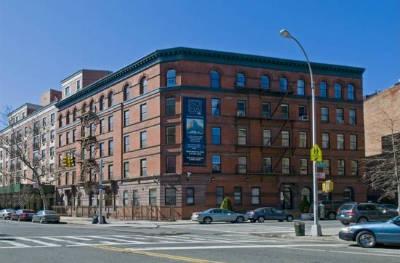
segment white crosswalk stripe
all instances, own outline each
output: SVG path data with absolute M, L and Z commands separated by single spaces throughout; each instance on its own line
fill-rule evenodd
M 9 237 L 6 239 L 0 239 L 0 249 L 9 248 L 24 248 L 57 247 L 75 247 L 84 246 L 107 245 L 140 245 L 163 244 L 202 244 L 220 244 L 233 243 L 237 244 L 244 243 L 252 243 L 263 242 L 262 238 L 248 236 L 244 237 L 239 235 L 219 236 L 198 236 L 193 234 L 187 235 L 168 235 L 162 236 L 133 234 L 131 235 L 98 235 L 76 236 L 71 235 L 63 236 L 40 236 L 18 237 Z

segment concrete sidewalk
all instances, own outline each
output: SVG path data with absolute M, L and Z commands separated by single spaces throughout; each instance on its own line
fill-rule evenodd
M 164 225 L 179 225 L 198 224 L 195 222 L 188 220 L 166 221 L 161 221 L 139 220 L 121 220 L 109 218 L 110 219 L 106 219 L 107 224 L 101 226 L 125 226 L 140 227 L 153 228 L 157 228 Z M 82 217 L 77 217 L 61 216 L 60 221 L 64 223 L 78 225 L 82 225 L 95 226 L 99 224 L 92 224 L 92 218 Z

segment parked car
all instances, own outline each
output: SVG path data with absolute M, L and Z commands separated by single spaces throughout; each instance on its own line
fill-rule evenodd
M 293 215 L 287 213 L 283 210 L 278 209 L 271 207 L 263 207 L 250 211 L 249 210 L 246 214 L 247 218 L 252 222 L 256 222 L 257 221 L 261 223 L 265 220 L 274 220 L 283 221 L 285 220 L 289 222 L 293 221 Z
M 397 213 L 398 209 L 398 207 L 396 205 L 392 204 L 383 204 L 379 203 L 378 205 L 381 209 L 389 211 L 395 213 Z
M 0 218 L 5 219 L 10 219 L 12 213 L 16 212 L 15 211 L 14 209 L 3 209 L 1 210 L 0 211 Z
M 334 200 L 336 201 L 328 200 L 323 200 L 319 202 L 324 206 L 324 211 L 323 215 L 320 215 L 320 218 L 323 219 L 335 220 L 337 215 L 337 211 L 340 206 L 344 203 L 345 203 L 344 201 L 340 201 Z
M 343 240 L 350 241 L 357 241 L 358 245 L 365 248 L 369 248 L 373 247 L 377 244 L 400 245 L 400 216 L 398 216 L 385 222 L 379 223 L 357 224 L 343 228 L 339 233 L 339 238 Z
M 238 213 L 225 209 L 213 208 L 200 212 L 196 212 L 192 214 L 191 220 L 193 221 L 197 221 L 200 223 L 204 223 L 209 224 L 213 222 L 234 222 L 241 223 L 248 220 L 245 214 Z
M 49 210 L 41 210 L 34 214 L 32 218 L 32 222 L 47 223 L 51 222 L 55 223 L 59 223 L 60 221 L 60 217 L 55 211 Z
M 32 210 L 26 209 L 20 209 L 11 215 L 11 220 L 26 221 L 31 221 L 33 216 L 36 213 Z
M 362 223 L 374 221 L 385 221 L 398 215 L 392 211 L 383 209 L 378 205 L 374 203 L 345 203 L 338 209 L 338 213 L 337 218 L 342 224 L 347 225 L 351 223 Z

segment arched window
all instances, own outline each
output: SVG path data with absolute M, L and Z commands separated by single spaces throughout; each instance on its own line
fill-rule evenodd
M 108 100 L 107 98 L 108 104 L 108 108 L 112 107 L 113 105 L 113 93 L 111 90 L 108 94 Z
M 66 120 L 66 125 L 69 125 L 70 123 L 70 113 L 69 110 L 66 114 L 66 118 L 65 116 Z
M 95 112 L 95 108 L 94 101 L 92 100 L 89 105 L 89 111 L 94 112 Z
M 261 89 L 266 90 L 268 90 L 270 87 L 270 81 L 268 76 L 267 75 L 263 75 L 262 77 L 261 75 L 260 82 Z
M 72 121 L 75 122 L 77 118 L 77 109 L 75 108 L 74 107 L 72 117 Z
M 344 190 L 343 197 L 344 201 L 354 201 L 354 191 L 352 187 L 346 187 Z
M 123 89 L 123 100 L 126 101 L 130 99 L 130 88 L 128 84 L 126 84 Z
M 147 89 L 148 85 L 147 79 L 144 77 L 143 77 L 140 82 L 140 95 L 142 95 L 146 93 L 147 93 Z
M 281 77 L 279 82 L 280 84 L 280 91 L 283 92 L 287 92 L 288 90 L 288 82 L 287 78 L 283 77 Z
M 319 89 L 319 96 L 324 98 L 328 97 L 328 87 L 326 82 L 325 81 L 321 81 L 319 87 L 320 91 Z
M 335 97 L 337 99 L 341 99 L 342 97 L 342 86 L 340 84 L 336 83 L 335 83 L 334 87 Z
M 104 96 L 102 95 L 99 100 L 99 111 L 103 111 L 104 109 Z
M 83 103 L 81 110 L 81 114 L 82 114 L 86 113 L 87 109 L 87 107 L 86 103 Z
M 354 91 L 355 93 L 354 86 L 352 84 L 348 84 L 347 89 L 347 99 L 349 100 L 353 100 L 355 99 L 355 95 Z
M 167 89 L 168 87 L 172 87 L 176 86 L 176 71 L 175 69 L 171 69 L 167 71 Z
M 62 115 L 60 115 L 58 119 L 59 124 L 57 125 L 61 128 L 63 123 L 62 122 Z
M 244 74 L 242 73 L 237 73 L 236 76 L 236 87 L 243 88 L 245 87 L 246 82 L 246 78 Z
M 302 202 L 305 198 L 310 204 L 311 202 L 311 192 L 310 188 L 306 187 L 304 187 L 301 192 L 301 200 Z
M 220 88 L 220 76 L 218 72 L 214 70 L 210 72 L 210 84 L 211 88 Z

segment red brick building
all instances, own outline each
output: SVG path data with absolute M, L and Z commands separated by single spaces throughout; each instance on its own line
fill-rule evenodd
M 311 200 L 312 166 L 308 156 L 311 143 L 311 92 L 306 62 L 233 53 L 185 48 L 173 48 L 156 51 L 137 61 L 93 83 L 59 102 L 57 142 L 59 163 L 66 154 L 76 156 L 76 166 L 65 170 L 60 176 L 58 187 L 60 195 L 64 194 L 65 204 L 84 206 L 96 206 L 96 187 L 90 187 L 98 181 L 99 173 L 94 166 L 88 169 L 88 163 L 98 164 L 101 157 L 104 162 L 103 175 L 106 187 L 106 204 L 109 212 L 119 216 L 135 215 L 140 207 L 143 218 L 143 209 L 156 208 L 157 217 L 188 218 L 192 212 L 218 205 L 224 197 L 230 197 L 235 210 L 241 210 L 270 205 L 296 210 L 303 196 Z M 327 199 L 365 201 L 365 188 L 360 182 L 361 168 L 358 161 L 364 157 L 364 142 L 362 76 L 364 69 L 346 66 L 312 63 L 315 74 L 318 141 L 323 150 L 325 165 L 318 169 L 335 182 L 335 191 Z

